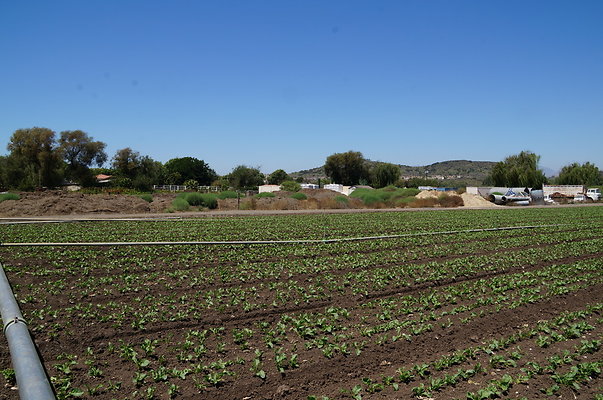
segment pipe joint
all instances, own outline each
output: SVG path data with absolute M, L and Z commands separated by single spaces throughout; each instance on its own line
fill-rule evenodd
M 9 327 L 14 324 L 21 323 L 27 325 L 26 321 L 24 319 L 17 316 L 14 317 L 14 318 L 5 323 L 3 331 L 3 332 L 6 336 L 6 333 Z

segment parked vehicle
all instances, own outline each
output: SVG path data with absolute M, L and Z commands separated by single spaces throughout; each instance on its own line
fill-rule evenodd
M 586 193 L 586 196 L 593 200 L 593 201 L 597 201 L 601 200 L 601 189 L 597 188 L 589 188 Z

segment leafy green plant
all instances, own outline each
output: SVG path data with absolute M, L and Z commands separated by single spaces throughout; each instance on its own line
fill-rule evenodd
M 346 205 L 349 204 L 349 198 L 346 196 L 339 195 L 334 198 L 334 199 L 336 202 L 346 204 Z
M 146 193 L 139 195 L 139 197 L 149 203 L 151 203 L 153 201 L 153 197 L 152 194 Z
M 238 196 L 236 192 L 234 191 L 222 191 L 216 196 L 220 199 L 237 198 Z
M 190 205 L 185 199 L 176 197 L 173 201 L 172 203 L 172 207 L 174 210 L 181 211 L 187 211 L 190 209 Z
M 20 200 L 20 196 L 18 194 L 14 193 L 2 193 L 4 194 L 0 194 L 0 202 L 2 202 L 6 200 Z
M 16 382 L 15 371 L 11 368 L 6 369 L 0 370 L 0 373 L 4 378 L 8 385 L 13 386 L 17 383 Z
M 298 200 L 306 200 L 307 198 L 307 197 L 304 193 L 296 192 L 298 193 L 293 193 L 290 197 L 295 199 Z

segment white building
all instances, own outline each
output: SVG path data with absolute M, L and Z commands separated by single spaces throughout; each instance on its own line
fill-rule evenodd
M 315 184 L 307 183 L 300 183 L 301 189 L 319 189 L 319 185 Z
M 327 184 L 322 188 L 329 190 L 335 191 L 341 193 L 343 193 L 343 185 L 339 184 Z
M 281 190 L 280 185 L 263 185 L 259 186 L 259 193 L 270 193 L 274 192 L 279 191 Z

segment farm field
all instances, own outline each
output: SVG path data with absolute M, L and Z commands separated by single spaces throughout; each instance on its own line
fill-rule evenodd
M 0 258 L 59 398 L 114 399 L 471 399 L 603 399 L 603 206 L 580 207 L 259 216 L 151 221 L 103 221 L 45 224 L 0 225 L 1 242 L 78 242 L 320 240 L 393 235 L 398 237 L 318 243 L 104 246 L 0 247 Z M 0 398 L 17 399 L 5 336 L 0 339 Z M 519 229 L 479 230 L 505 227 L 526 227 Z

